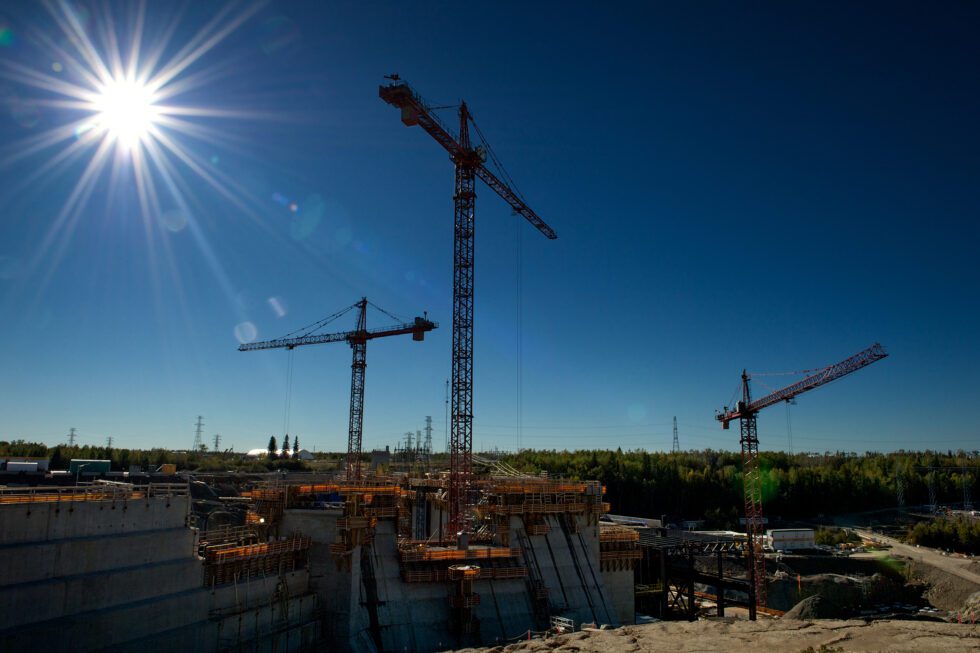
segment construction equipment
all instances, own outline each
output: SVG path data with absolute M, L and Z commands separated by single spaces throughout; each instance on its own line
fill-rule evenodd
M 743 465 L 744 494 L 746 529 L 749 539 L 750 572 L 755 592 L 755 600 L 749 615 L 754 619 L 755 605 L 766 607 L 765 561 L 762 551 L 763 521 L 761 479 L 758 458 L 757 413 L 763 409 L 781 402 L 789 401 L 801 394 L 847 375 L 888 356 L 880 344 L 876 343 L 870 347 L 836 364 L 812 372 L 800 381 L 753 401 L 751 397 L 749 382 L 751 377 L 744 369 L 741 378 L 742 399 L 731 409 L 726 406 L 715 418 L 721 422 L 724 429 L 728 429 L 731 421 L 736 419 L 740 420 L 740 437 Z
M 510 205 L 514 213 L 521 215 L 549 239 L 557 238 L 556 234 L 522 199 L 473 120 L 465 101 L 459 105 L 459 131 L 456 137 L 439 120 L 428 103 L 397 75 L 385 76 L 391 83 L 378 87 L 381 99 L 401 110 L 401 120 L 407 126 L 419 125 L 447 151 L 455 166 L 455 191 L 452 363 L 452 416 L 450 442 L 449 527 L 453 533 L 466 527 L 466 515 L 470 502 L 468 494 L 472 468 L 473 366 L 474 264 L 475 178 L 479 178 Z M 469 127 L 471 122 L 483 144 L 474 147 L 470 140 Z M 492 173 L 487 166 L 488 155 L 499 174 Z
M 425 333 L 437 328 L 438 324 L 423 317 L 415 317 L 414 321 L 381 328 L 367 329 L 366 318 L 368 301 L 365 296 L 358 302 L 328 317 L 300 330 L 302 335 L 294 336 L 295 332 L 280 339 L 241 344 L 238 351 L 253 351 L 280 348 L 292 349 L 299 346 L 345 341 L 349 344 L 353 352 L 348 445 L 346 461 L 346 476 L 348 480 L 359 480 L 361 476 L 361 459 L 367 341 L 384 337 L 411 334 L 414 341 L 423 341 Z M 354 330 L 327 334 L 314 333 L 354 308 L 358 309 L 357 325 Z M 393 319 L 399 319 L 375 305 L 370 304 Z

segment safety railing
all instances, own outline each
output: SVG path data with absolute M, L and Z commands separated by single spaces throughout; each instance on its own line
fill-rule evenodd
M 82 484 L 74 486 L 60 487 L 10 488 L 0 488 L 0 504 L 23 504 L 98 501 L 129 500 L 167 497 L 186 496 L 189 492 L 187 483 L 171 484 L 153 484 L 136 486 L 129 483 L 98 481 L 92 484 Z

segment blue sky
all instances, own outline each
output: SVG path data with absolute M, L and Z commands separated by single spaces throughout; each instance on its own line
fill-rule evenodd
M 13 2 L 0 9 L 0 95 L 0 437 L 60 442 L 74 425 L 83 443 L 136 447 L 189 447 L 197 414 L 204 415 L 205 434 L 243 451 L 284 432 L 288 355 L 283 351 L 239 353 L 237 337 L 250 322 L 259 339 L 278 337 L 366 297 L 406 319 L 426 311 L 442 325 L 421 344 L 402 337 L 373 342 L 368 347 L 365 447 L 393 444 L 432 414 L 437 444 L 444 439 L 444 383 L 450 368 L 453 167 L 439 146 L 376 96 L 383 74 L 397 72 L 436 105 L 467 101 L 477 122 L 532 207 L 560 234 L 557 242 L 544 239 L 483 185 L 477 187 L 475 393 L 475 448 L 545 447 L 670 449 L 672 416 L 678 417 L 683 448 L 737 448 L 737 434 L 718 427 L 713 412 L 731 398 L 741 371 L 782 372 L 828 365 L 880 340 L 891 357 L 803 398 L 790 409 L 795 450 L 977 449 L 980 436 L 972 412 L 980 387 L 978 232 L 978 8 L 975 4 L 828 3 L 415 3 L 290 2 L 234 6 L 218 24 L 244 16 L 239 26 L 176 76 L 191 82 L 172 102 L 226 113 L 185 117 L 194 133 L 169 131 L 187 158 L 170 157 L 179 188 L 144 211 L 131 165 L 98 178 L 85 205 L 58 220 L 98 146 L 95 141 L 58 165 L 42 168 L 78 140 L 71 136 L 26 154 L 27 140 L 85 115 L 25 79 L 24 69 L 78 83 L 78 73 L 51 45 L 72 49 L 49 12 L 35 2 Z M 342 344 L 295 349 L 288 429 L 308 448 L 339 450 L 346 446 L 351 350 Z M 170 2 L 148 3 L 145 43 L 158 43 L 172 20 L 176 26 L 160 60 L 167 61 L 226 5 L 192 2 L 179 17 Z M 777 405 L 759 417 L 762 448 L 787 448 L 787 409 Z M 105 46 L 101 5 L 75 4 L 74 15 L 98 48 Z M 114 30 L 124 44 L 131 37 L 132 3 L 109 3 Z M 757 396 L 796 377 L 757 377 Z M 391 321 L 375 312 L 371 326 Z

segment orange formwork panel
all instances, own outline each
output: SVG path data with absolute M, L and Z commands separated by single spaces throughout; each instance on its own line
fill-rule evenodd
M 399 551 L 400 559 L 404 562 L 429 561 L 474 560 L 484 559 L 516 557 L 520 556 L 520 548 L 494 548 L 459 550 L 457 549 L 435 550 L 420 548 L 415 550 L 403 549 Z
M 601 526 L 599 533 L 599 539 L 600 543 L 611 542 L 637 542 L 639 539 L 639 533 L 633 529 L 621 526 Z

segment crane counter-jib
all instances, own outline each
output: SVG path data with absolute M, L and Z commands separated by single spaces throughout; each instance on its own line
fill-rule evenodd
M 415 341 L 423 341 L 425 333 L 438 328 L 438 323 L 417 316 L 414 322 L 399 325 L 362 330 L 354 330 L 337 333 L 312 335 L 293 338 L 284 338 L 272 340 L 240 344 L 238 351 L 251 351 L 282 348 L 291 349 L 299 346 L 344 341 L 355 343 L 390 336 L 412 334 Z

